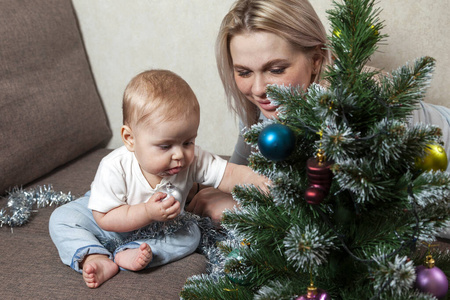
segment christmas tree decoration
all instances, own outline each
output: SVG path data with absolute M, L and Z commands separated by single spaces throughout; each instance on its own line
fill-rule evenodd
M 340 29 L 336 29 L 333 31 L 333 35 L 337 37 L 338 38 L 339 38 L 342 32 Z M 372 25 L 369 27 L 373 30 L 373 34 L 376 36 L 378 36 L 379 32 L 378 31 L 375 27 L 376 26 Z
M 263 129 L 260 134 L 258 140 L 258 146 L 261 153 L 268 159 L 274 161 L 281 161 L 286 159 L 291 155 L 295 148 L 295 136 L 292 130 L 288 126 L 280 124 L 270 124 Z
M 243 239 L 240 244 L 242 245 L 240 246 L 248 246 L 248 248 L 251 244 L 247 239 Z
M 432 171 L 430 170 L 439 171 L 437 170 L 444 171 L 447 169 L 448 161 L 447 155 L 444 148 L 440 145 L 436 144 L 428 144 L 425 149 L 426 153 L 424 157 L 416 159 L 416 168 L 423 171 Z
M 379 33 L 377 29 L 376 29 L 374 25 L 371 25 L 371 27 L 373 30 L 374 35 L 377 36 Z
M 299 297 L 295 298 L 295 300 L 306 300 L 310 299 L 323 300 L 330 300 L 331 298 L 327 292 L 321 289 L 316 288 L 313 284 L 312 282 L 311 284 L 307 289 L 307 294 Z
M 220 233 L 218 233 L 216 227 L 209 218 L 202 218 L 190 212 L 184 212 L 173 219 L 168 221 L 157 221 L 150 223 L 150 224 L 135 231 L 126 239 L 118 239 L 114 238 L 101 241 L 102 245 L 111 252 L 114 252 L 118 247 L 137 240 L 152 239 L 162 239 L 174 235 L 181 229 L 187 228 L 193 224 L 196 224 L 199 228 L 202 234 L 202 238 L 197 248 L 197 252 L 204 253 L 209 251 L 212 245 L 218 241 Z
M 446 276 L 442 270 L 435 266 L 435 261 L 431 255 L 426 255 L 425 265 L 421 265 L 416 268 L 416 272 L 417 276 L 416 278 L 415 287 L 421 292 L 430 294 L 439 299 L 443 299 L 446 295 L 448 291 L 448 280 Z
M 245 275 L 237 272 L 233 272 L 229 270 L 225 272 L 230 281 L 236 284 L 246 286 L 244 285 L 248 285 L 248 283 L 247 279 Z M 227 259 L 231 259 L 238 262 L 238 263 L 242 263 L 243 257 L 242 257 L 238 248 L 236 248 L 230 252 L 227 258 Z
M 331 298 L 328 294 L 327 292 L 314 286 L 313 279 L 312 269 L 310 269 L 310 284 L 307 289 L 307 294 L 301 296 L 297 298 L 294 299 L 297 300 L 305 300 L 309 299 L 326 300 L 330 300 Z
M 171 182 L 167 182 L 167 183 L 161 186 L 157 189 L 157 192 L 161 192 L 167 194 L 167 196 L 163 199 L 161 200 L 163 201 L 167 199 L 171 196 L 174 197 L 175 200 L 181 203 L 183 198 L 182 199 L 182 195 L 179 189 L 172 184 Z
M 312 204 L 320 204 L 323 200 L 328 194 L 330 189 L 333 175 L 331 170 L 332 162 L 326 161 L 321 148 L 318 153 L 316 158 L 310 158 L 307 162 L 307 173 L 309 184 L 309 186 L 305 192 L 305 199 L 307 203 Z
M 336 29 L 333 31 L 333 35 L 339 38 L 341 34 L 342 31 L 338 29 Z
M 442 131 L 435 125 L 407 122 L 424 97 L 435 66 L 435 59 L 425 56 L 385 75 L 377 70 L 368 72 L 366 67 L 379 42 L 387 36 L 381 33 L 383 25 L 379 18 L 380 9 L 375 8 L 375 0 L 336 0 L 328 11 L 331 29 L 326 47 L 334 57 L 333 64 L 327 67 L 322 79 L 327 85 L 311 84 L 306 90 L 268 84 L 266 91 L 267 97 L 280 105 L 280 113 L 273 125 L 255 124 L 243 136 L 252 148 L 261 150 L 253 152 L 249 158 L 250 166 L 255 172 L 267 176 L 271 182 L 268 193 L 249 185 L 235 187 L 233 197 L 239 205 L 236 209 L 223 212 L 222 226 L 228 237 L 217 246 L 222 264 L 217 264 L 213 273 L 190 279 L 181 294 L 183 299 L 327 299 L 435 299 L 431 295 L 419 292 L 414 286 L 417 276 L 418 286 L 425 288 L 431 279 L 436 282 L 439 274 L 437 267 L 416 269 L 419 241 L 433 241 L 437 233 L 447 228 L 450 221 L 450 172 L 416 172 L 412 164 L 424 146 L 433 142 L 442 144 Z M 450 253 L 437 250 L 433 255 L 443 272 L 447 272 Z M 440 161 L 431 163 L 442 171 L 447 165 L 440 151 L 431 155 Z M 431 292 L 442 292 L 448 288 L 443 280 Z M 311 285 L 311 273 L 320 288 Z M 319 158 L 314 155 L 319 148 Z
M 0 209 L 0 227 L 6 225 L 12 227 L 22 226 L 27 223 L 32 213 L 37 211 L 37 209 L 49 206 L 60 206 L 73 200 L 73 197 L 70 192 L 66 194 L 62 192 L 54 192 L 52 185 L 44 186 L 39 186 L 27 190 L 20 188 L 15 188 L 8 194 L 8 203 L 7 207 Z

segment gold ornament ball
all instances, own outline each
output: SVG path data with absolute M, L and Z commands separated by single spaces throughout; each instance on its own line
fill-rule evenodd
M 435 144 L 427 145 L 425 152 L 427 153 L 424 157 L 416 159 L 416 167 L 424 171 L 432 171 L 430 170 L 438 171 L 436 170 L 444 171 L 447 169 L 448 159 L 445 150 L 442 146 Z

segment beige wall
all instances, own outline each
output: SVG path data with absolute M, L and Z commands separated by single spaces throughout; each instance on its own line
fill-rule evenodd
M 114 135 L 108 147 L 115 148 L 123 145 L 120 138 L 121 114 L 121 97 L 126 84 L 134 75 L 148 68 L 163 68 L 172 70 L 182 76 L 191 86 L 198 97 L 202 111 L 201 122 L 197 144 L 210 151 L 220 154 L 228 155 L 232 153 L 238 130 L 235 118 L 227 109 L 221 84 L 216 69 L 214 54 L 214 43 L 220 22 L 234 0 L 96 0 L 73 0 L 77 13 L 94 75 L 110 121 Z M 437 67 L 427 98 L 429 102 L 449 106 L 450 85 L 447 80 L 450 76 L 450 39 L 448 31 L 450 27 L 450 0 L 379 0 L 379 6 L 383 8 L 380 19 L 385 20 L 385 28 L 383 32 L 389 34 L 386 45 L 380 45 L 379 52 L 372 59 L 371 64 L 389 71 L 425 54 L 437 59 Z M 311 0 L 323 22 L 327 23 L 325 10 L 330 8 L 331 0 Z

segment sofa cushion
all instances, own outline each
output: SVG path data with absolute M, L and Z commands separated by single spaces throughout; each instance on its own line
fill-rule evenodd
M 22 186 L 59 166 L 104 143 L 111 137 L 111 132 L 90 68 L 71 1 L 67 0 L 50 0 L 40 1 L 38 6 L 34 0 L 0 1 L 0 35 L 2 39 L 0 46 L 0 139 L 0 194 L 14 186 Z

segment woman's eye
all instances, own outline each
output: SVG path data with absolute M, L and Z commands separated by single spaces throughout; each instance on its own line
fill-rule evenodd
M 283 74 L 285 72 L 286 68 L 273 68 L 275 69 L 271 69 L 270 72 L 274 74 Z
M 238 70 L 237 73 L 239 77 L 245 77 L 243 78 L 249 77 L 251 72 L 246 70 Z

